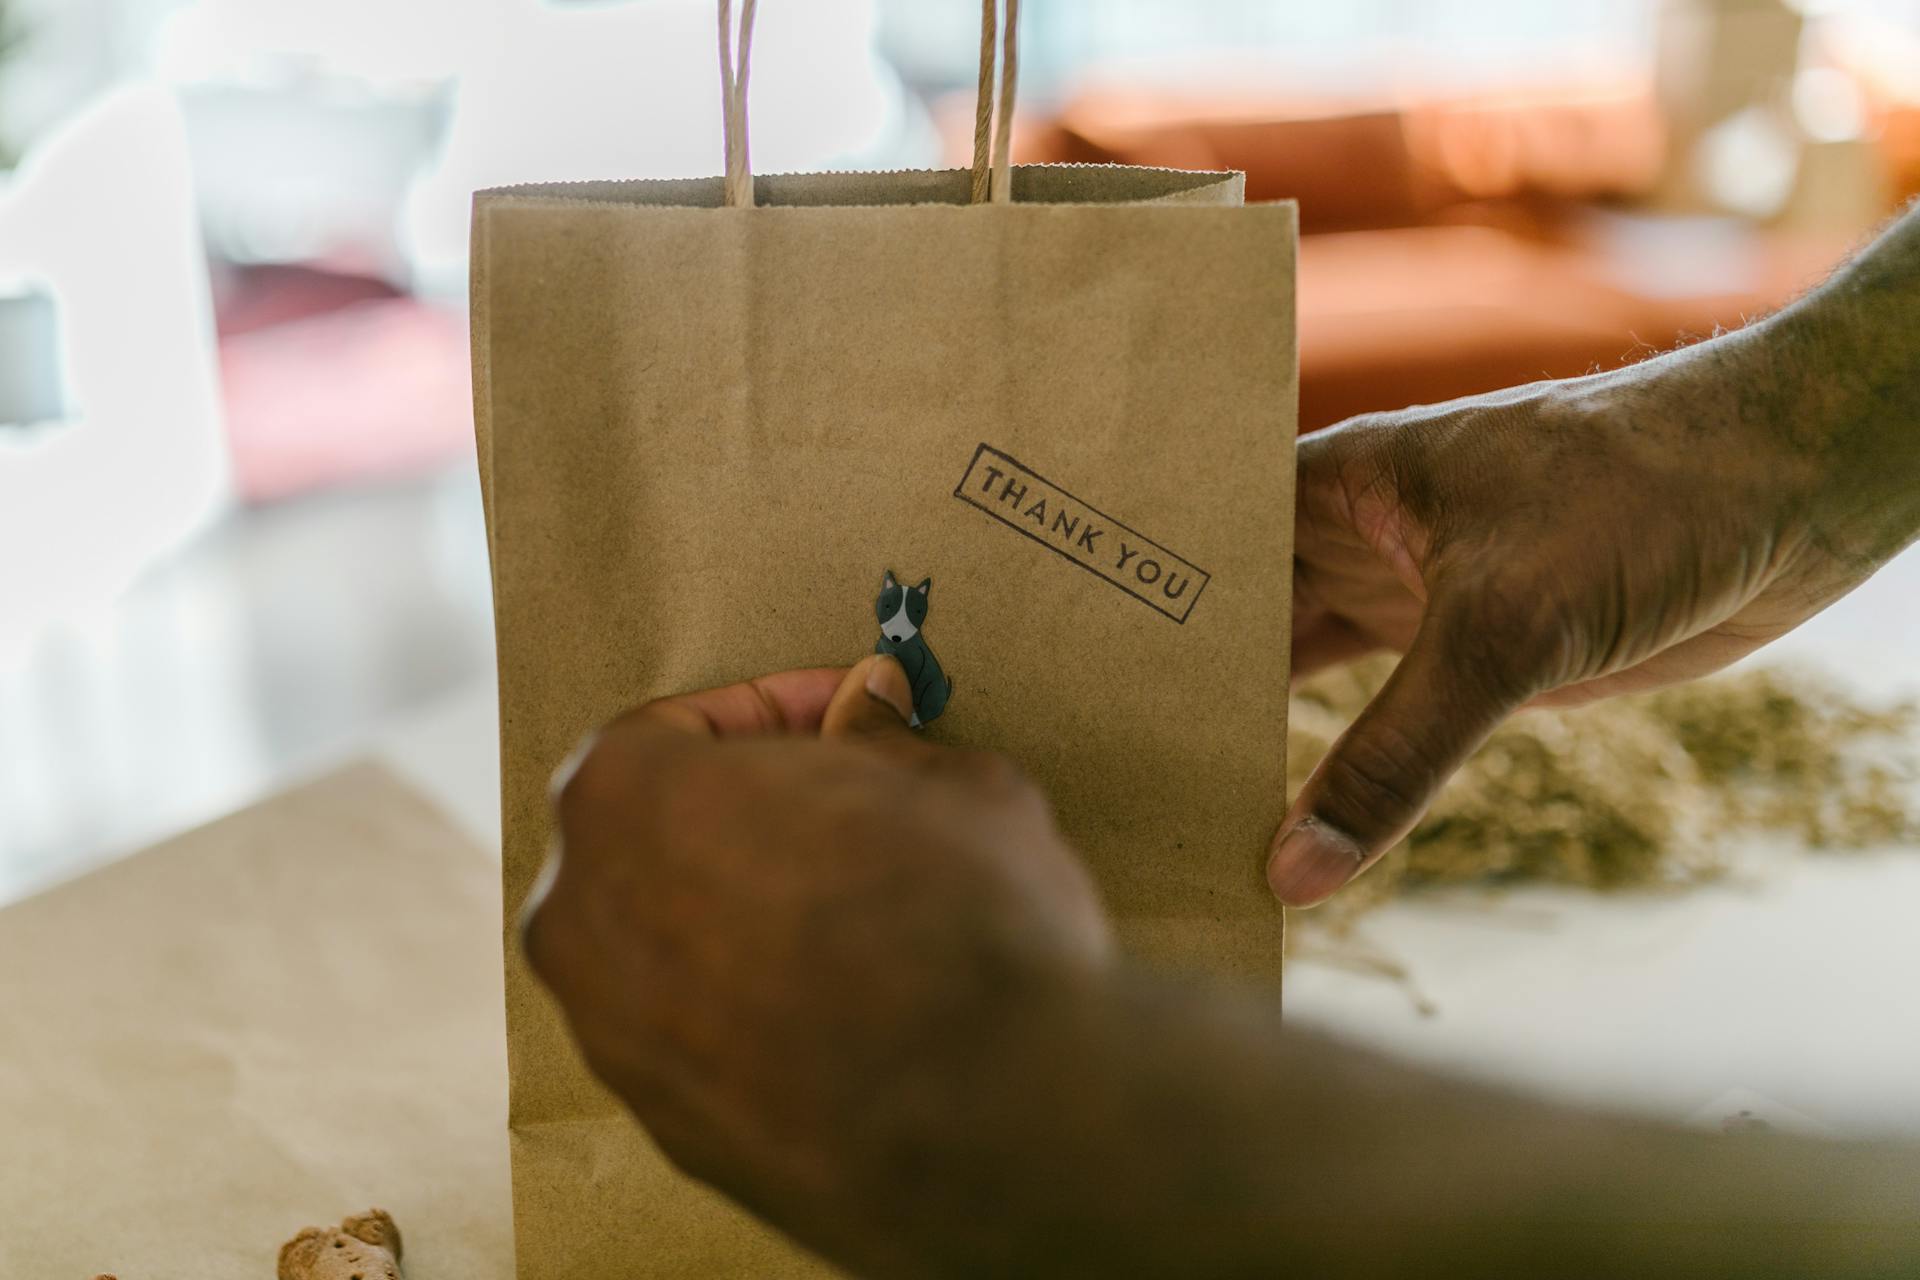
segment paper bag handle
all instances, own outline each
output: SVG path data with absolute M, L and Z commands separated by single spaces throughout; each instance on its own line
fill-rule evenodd
M 725 147 L 725 204 L 729 207 L 750 207 L 755 203 L 750 154 L 747 105 L 752 42 L 758 0 L 743 0 L 736 48 L 731 0 L 718 0 L 719 44 L 723 98 L 723 128 Z
M 1011 203 L 1011 144 L 1018 75 L 1018 35 L 1020 0 L 982 0 L 982 31 L 971 190 L 971 203 Z M 749 141 L 748 94 L 752 41 L 758 0 L 742 0 L 737 35 L 733 18 L 733 0 L 718 0 L 718 13 L 725 149 L 725 204 L 729 207 L 752 207 L 755 201 Z M 995 70 L 997 59 L 1000 71 L 996 119 Z M 1002 3 L 1005 7 L 1004 25 L 998 12 Z
M 981 49 L 976 114 L 971 200 L 976 204 L 992 201 L 997 204 L 1011 202 L 1011 144 L 1018 75 L 1018 32 L 1020 0 L 1004 0 L 1006 11 L 1004 37 L 997 30 L 996 0 L 983 0 Z M 997 128 L 995 123 L 994 69 L 997 50 L 1002 55 Z

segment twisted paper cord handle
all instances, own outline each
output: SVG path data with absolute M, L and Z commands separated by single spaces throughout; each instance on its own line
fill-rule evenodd
M 1011 142 L 1018 76 L 1018 37 L 1020 0 L 1005 0 L 1004 31 L 998 19 L 998 0 L 982 0 L 982 29 L 972 177 L 972 203 L 1011 203 Z M 999 54 L 1000 76 L 997 128 L 994 83 L 995 55 Z
M 723 99 L 723 126 L 726 156 L 725 179 L 725 204 L 729 207 L 750 207 L 755 203 L 748 124 L 748 96 L 752 43 L 758 0 L 743 0 L 736 48 L 731 0 L 719 0 L 719 45 Z
M 1019 68 L 1018 37 L 1020 0 L 983 0 L 981 48 L 971 188 L 972 203 L 1011 203 L 1011 141 Z M 743 0 L 737 35 L 732 0 L 718 0 L 718 27 L 725 147 L 725 204 L 729 207 L 751 207 L 755 202 L 750 150 L 748 98 L 752 43 L 758 0 Z M 1000 72 L 996 122 L 995 68 L 997 60 Z M 1005 22 L 1000 23 L 999 6 L 1005 4 Z

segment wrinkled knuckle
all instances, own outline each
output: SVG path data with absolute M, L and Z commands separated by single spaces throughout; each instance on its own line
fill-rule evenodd
M 1326 786 L 1318 809 L 1341 829 L 1369 844 L 1391 833 L 1425 806 L 1434 770 L 1417 743 L 1406 734 L 1385 725 L 1350 738 L 1326 761 Z
M 1446 648 L 1460 679 L 1467 681 L 1472 692 L 1500 702 L 1521 702 L 1542 686 L 1546 674 L 1559 659 L 1564 620 L 1552 596 L 1535 583 L 1514 580 L 1488 584 L 1454 609 L 1447 625 Z
M 1382 468 L 1392 452 L 1400 425 L 1396 413 L 1367 413 L 1350 418 L 1327 429 L 1311 433 L 1300 440 L 1297 447 L 1299 467 L 1306 477 L 1345 481 L 1357 468 L 1370 471 Z
M 1314 433 L 1318 437 L 1323 437 L 1329 441 L 1340 441 L 1350 446 L 1359 443 L 1374 443 L 1383 440 L 1403 423 L 1405 414 L 1397 411 L 1372 411 L 1355 415 L 1337 424 L 1329 433 Z
M 1513 641 L 1530 629 L 1533 620 L 1534 586 L 1524 578 L 1511 573 L 1481 577 L 1466 593 L 1451 601 L 1444 615 L 1450 634 L 1447 638 L 1456 646 L 1489 645 Z

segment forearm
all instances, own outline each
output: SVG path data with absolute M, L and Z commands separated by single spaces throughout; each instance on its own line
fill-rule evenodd
M 1829 549 L 1870 571 L 1920 536 L 1920 206 L 1915 206 L 1868 248 L 1818 288 L 1774 316 L 1728 339 L 1735 345 L 1731 369 L 1746 384 L 1734 390 L 1762 429 L 1781 433 L 1817 472 L 1819 482 L 1810 499 L 1816 531 Z
M 960 1075 L 957 1092 L 928 1087 L 890 1098 L 876 1119 L 883 1159 L 870 1185 L 896 1238 L 931 1274 L 1299 1274 L 1304 1276 L 1665 1275 L 1875 1277 L 1909 1273 L 1920 1261 L 1920 1157 L 1909 1151 L 1685 1133 L 1540 1104 L 1435 1077 L 1317 1038 L 1283 1031 L 1263 1000 L 1129 979 L 1037 1004 Z

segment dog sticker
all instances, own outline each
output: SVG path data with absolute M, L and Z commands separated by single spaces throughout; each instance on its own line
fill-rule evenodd
M 928 612 L 932 582 L 930 578 L 912 587 L 903 586 L 888 569 L 874 608 L 882 632 L 874 653 L 896 658 L 904 667 L 912 690 L 915 713 L 910 724 L 918 728 L 938 718 L 946 709 L 953 687 L 927 642 L 923 630 Z

